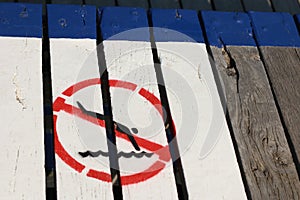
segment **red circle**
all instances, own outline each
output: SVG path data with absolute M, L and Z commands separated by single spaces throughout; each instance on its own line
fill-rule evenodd
M 55 153 L 68 165 L 75 170 L 80 173 L 87 167 L 80 163 L 67 152 L 61 143 L 58 137 L 56 124 L 58 116 L 54 114 L 53 116 L 54 122 L 54 133 Z M 125 176 L 121 176 L 121 181 L 122 185 L 126 185 L 138 183 L 146 180 L 156 175 L 164 168 L 166 164 L 158 160 L 152 165 L 147 169 L 141 172 L 134 174 Z M 73 106 L 65 103 L 65 99 L 61 97 L 57 97 L 53 104 L 53 111 L 57 112 L 64 111 L 70 114 L 75 115 L 90 122 L 100 126 L 105 127 L 104 121 L 97 119 L 93 118 L 82 113 L 80 109 Z M 158 155 L 161 160 L 167 162 L 171 159 L 170 154 L 168 149 L 168 145 L 164 146 L 155 143 L 139 137 L 134 135 L 136 141 L 140 147 L 142 147 Z M 69 97 L 84 88 L 94 85 L 101 84 L 100 78 L 96 78 L 83 81 L 75 84 L 71 86 L 62 93 L 63 94 Z M 139 94 L 151 103 L 157 110 L 162 117 L 163 114 L 160 100 L 153 94 L 143 88 L 139 90 Z M 87 176 L 90 177 L 107 182 L 111 182 L 111 175 L 107 173 L 92 169 L 88 169 Z M 109 80 L 110 87 L 115 87 L 127 89 L 133 91 L 137 88 L 137 85 L 132 83 L 118 80 Z M 126 135 L 122 134 L 115 130 L 116 132 L 116 136 L 125 140 L 129 141 Z

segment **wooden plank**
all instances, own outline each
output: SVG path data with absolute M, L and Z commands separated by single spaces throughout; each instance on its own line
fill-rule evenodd
M 246 35 L 251 32 L 250 20 L 246 14 L 240 13 L 237 17 L 235 13 L 226 13 L 204 12 L 202 14 L 208 38 L 214 59 L 216 68 L 221 80 L 226 98 L 227 111 L 229 116 L 232 129 L 239 151 L 250 194 L 252 199 L 295 199 L 299 198 L 300 185 L 297 173 L 289 147 L 279 115 L 263 63 L 261 60 L 253 38 Z M 210 17 L 217 21 L 215 24 L 211 24 Z M 229 36 L 231 31 L 236 32 L 238 35 Z M 237 22 L 236 18 L 241 19 L 238 21 L 243 21 L 243 25 Z M 222 46 L 218 40 L 220 40 L 227 46 Z
M 176 31 L 161 29 L 154 30 L 154 36 L 160 62 L 165 83 L 171 111 L 175 126 L 177 131 L 176 135 L 179 147 L 188 193 L 190 199 L 246 199 L 244 188 L 230 135 L 220 101 L 212 71 L 198 19 L 197 12 L 186 10 L 181 10 L 177 11 L 173 10 L 164 11 L 152 9 L 152 18 L 154 27 L 160 27 L 169 28 Z M 228 185 L 228 179 L 230 176 L 230 185 Z
M 118 1 L 118 6 L 134 7 L 139 7 L 147 9 L 149 8 L 148 1 L 149 0 L 118 0 L 117 3 Z
M 187 9 L 200 10 L 212 10 L 211 1 L 207 0 L 181 0 L 182 5 L 183 9 Z
M 150 7 L 153 8 L 161 8 L 165 9 L 168 8 L 166 9 L 175 8 L 180 8 L 179 0 L 163 0 L 165 1 L 157 0 L 150 0 Z
M 270 1 L 272 0 L 243 0 L 244 8 L 245 6 L 245 11 L 257 11 L 268 12 L 272 12 L 272 6 Z
M 298 97 L 299 95 L 299 81 L 297 75 L 300 73 L 298 68 L 299 62 L 299 53 L 300 41 L 298 32 L 292 16 L 286 13 L 273 13 L 268 15 L 261 13 L 252 12 L 250 14 L 254 27 L 254 32 L 261 50 L 266 70 L 268 74 L 281 115 L 288 136 L 290 144 L 293 148 L 294 158 L 299 172 L 299 168 L 300 150 L 299 145 L 300 139 L 298 133 L 300 129 L 299 122 L 299 118 L 297 112 L 299 105 Z M 266 22 L 272 20 L 271 24 Z M 272 37 L 270 37 L 270 33 L 272 33 Z
M 215 8 L 218 11 L 243 11 L 243 7 L 241 1 L 239 0 L 213 0 Z
M 101 92 L 99 82 L 99 73 L 96 48 L 96 10 L 94 6 L 60 5 L 48 5 L 48 21 L 50 45 L 53 98 L 54 131 L 55 137 L 56 166 L 57 182 L 57 193 L 58 199 L 113 199 L 112 184 L 111 185 L 109 162 L 107 157 L 95 158 L 83 156 L 85 151 L 98 151 L 100 145 L 102 151 L 107 152 L 104 123 L 87 114 L 79 107 L 78 102 L 87 109 L 103 113 Z
M 1 139 L 2 143 L 0 149 L 1 162 L 0 199 L 32 199 L 32 193 L 36 199 L 45 199 L 44 138 L 43 118 L 42 75 L 42 9 L 41 5 L 9 3 L 0 3 L 0 16 L 1 20 L 0 29 L 0 58 L 1 64 L 0 73 L 1 77 L 0 81 L 1 85 L 0 94 L 1 92 L 0 105 L 2 114 L 0 118 L 1 124 Z
M 85 3 L 88 5 L 93 5 L 98 7 L 109 6 L 115 6 L 115 1 L 113 0 L 85 0 Z
M 283 0 L 285 1 L 279 0 L 272 0 L 272 4 L 275 11 L 278 12 L 289 12 L 291 14 L 298 14 L 300 13 L 300 9 L 299 2 L 296 0 Z
M 219 48 L 212 50 L 213 54 L 227 64 L 225 66 L 217 61 L 216 65 L 224 83 L 227 99 L 227 108 L 229 113 L 231 124 L 233 128 L 239 149 L 250 192 L 253 199 L 295 199 L 299 198 L 300 186 L 296 169 L 284 132 L 275 104 L 263 65 L 259 58 L 258 50 L 254 47 L 244 47 L 230 46 L 226 48 L 235 63 L 236 70 L 228 66 L 227 54 Z M 238 73 L 239 79 L 237 84 L 236 78 Z M 255 76 L 249 76 L 249 74 L 255 74 Z
M 164 130 L 164 124 L 160 112 L 160 98 L 157 85 L 152 57 L 151 48 L 149 40 L 150 38 L 146 10 L 139 8 L 112 7 L 110 8 L 104 8 L 102 12 L 101 31 L 104 40 L 103 45 L 104 53 L 110 80 L 116 80 L 119 87 L 110 86 L 111 100 L 114 121 L 122 124 L 130 128 L 134 127 L 138 129 L 138 134 L 133 136 L 141 150 L 134 148 L 132 144 L 119 136 L 117 140 L 118 155 L 126 154 L 128 158 L 120 155 L 119 162 L 123 195 L 123 199 L 177 199 L 176 187 L 171 165 L 170 157 L 167 150 L 167 141 Z M 136 85 L 130 90 L 122 88 L 125 82 Z M 142 155 L 143 151 L 152 155 L 148 157 L 144 156 L 138 158 L 133 155 Z

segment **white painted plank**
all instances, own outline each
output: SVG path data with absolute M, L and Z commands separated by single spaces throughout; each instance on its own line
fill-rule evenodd
M 162 30 L 156 29 L 154 35 L 158 52 L 158 56 L 161 62 L 162 71 L 165 82 L 172 115 L 177 131 L 177 137 L 187 186 L 190 199 L 246 199 L 244 188 L 230 135 L 220 101 L 216 85 L 206 49 L 205 44 L 193 42 L 191 38 L 181 33 L 170 30 Z M 179 11 L 180 19 L 172 18 L 176 11 L 163 12 L 164 16 L 160 16 L 160 11 L 153 10 L 152 15 L 154 20 L 153 24 L 159 27 L 160 23 L 167 27 L 181 29 L 181 22 L 191 25 L 181 30 L 188 34 L 195 35 L 198 39 L 202 37 L 200 27 L 196 13 L 192 11 Z
M 1 80 L 1 92 L 0 102 L 2 114 L 1 117 L 1 141 L 3 141 L 0 152 L 2 158 L 1 165 L 1 196 L 4 198 L 31 198 L 34 191 L 37 199 L 43 199 L 45 191 L 44 157 L 43 124 L 42 76 L 41 67 L 41 38 L 23 38 L 1 37 L 0 42 L 1 46 L 0 50 L 1 70 L 0 68 Z
M 104 166 L 99 160 L 92 158 L 84 158 L 79 155 L 79 152 L 84 152 L 88 150 L 94 151 L 98 151 L 100 147 L 106 148 L 102 150 L 107 152 L 105 130 L 104 128 L 82 118 L 71 111 L 63 110 L 56 110 L 59 104 L 55 102 L 60 97 L 65 99 L 65 103 L 78 109 L 77 101 L 79 101 L 86 109 L 101 113 L 103 113 L 102 104 L 101 92 L 99 84 L 94 84 L 81 90 L 73 95 L 67 96 L 62 94 L 66 89 L 75 84 L 83 81 L 99 79 L 99 75 L 95 51 L 96 47 L 96 41 L 91 39 L 50 39 L 51 53 L 52 78 L 54 109 L 54 116 L 57 116 L 56 128 L 56 132 L 60 142 L 68 153 L 81 164 L 85 166 L 84 171 L 77 171 L 67 164 L 57 153 L 58 149 L 56 140 L 56 159 L 57 189 L 59 199 L 74 199 L 78 198 L 91 199 L 112 199 L 112 189 L 110 183 L 89 177 L 87 177 L 87 173 L 92 169 L 105 172 L 110 175 L 109 168 L 108 159 L 104 158 Z M 88 58 L 90 66 L 84 63 Z
M 156 43 L 161 60 L 163 72 L 173 118 L 178 130 L 177 136 L 179 143 L 180 152 L 182 153 L 182 160 L 190 198 L 195 199 L 203 198 L 216 199 L 222 198 L 229 199 L 241 199 L 246 198 L 232 143 L 215 84 L 211 68 L 205 48 L 205 44 L 185 43 L 177 43 L 175 42 L 169 43 L 158 42 Z M 189 88 L 184 88 L 182 82 L 175 82 L 173 77 L 169 71 L 180 74 L 182 79 L 187 81 Z M 187 103 L 185 95 L 189 92 L 181 89 L 191 89 L 197 104 L 193 104 L 189 97 L 189 106 L 181 105 Z M 185 134 L 193 134 L 193 130 L 195 135 L 190 137 L 194 139 L 190 143 L 186 140 L 187 136 Z M 192 118 L 184 124 L 183 118 Z M 196 130 L 191 128 L 197 126 Z M 230 185 L 227 183 L 230 178 Z M 181 123 L 181 126 L 176 125 Z
M 52 74 L 54 122 L 57 138 L 55 142 L 56 156 L 57 191 L 58 199 L 113 199 L 112 186 L 110 182 L 110 174 L 108 161 L 107 157 L 92 158 L 90 157 L 82 157 L 78 152 L 84 152 L 88 150 L 97 151 L 100 149 L 107 152 L 106 139 L 106 133 L 102 122 L 88 116 L 80 110 L 77 102 L 79 102 L 87 109 L 96 112 L 103 113 L 101 92 L 99 79 L 100 79 L 97 60 L 96 43 L 95 15 L 96 11 L 94 7 L 66 6 L 48 5 L 49 21 L 49 29 L 54 28 L 58 20 L 64 23 L 64 26 L 70 26 L 68 31 L 63 27 L 56 32 L 54 31 L 49 33 L 50 41 L 51 69 Z M 106 174 L 91 178 L 92 170 L 101 172 Z M 81 21 L 81 13 L 86 13 L 85 24 Z M 72 85 L 74 88 L 68 90 Z
M 108 8 L 103 10 L 102 17 L 102 35 L 107 39 L 103 43 L 105 56 L 110 80 L 118 80 L 119 87 L 110 86 L 114 121 L 121 123 L 129 128 L 138 128 L 138 134 L 133 134 L 141 150 L 136 150 L 131 143 L 121 137 L 117 137 L 117 147 L 119 155 L 122 152 L 129 153 L 133 151 L 135 155 L 139 154 L 143 151 L 150 153 L 154 153 L 150 158 L 145 156 L 140 158 L 131 157 L 129 158 L 122 156 L 119 160 L 121 179 L 124 199 L 177 199 L 177 193 L 172 166 L 168 152 L 167 141 L 165 133 L 164 124 L 159 112 L 143 95 L 142 91 L 146 91 L 158 99 L 160 99 L 157 84 L 150 42 L 148 41 L 150 37 L 148 28 L 143 28 L 135 30 L 130 30 L 131 27 L 139 27 L 147 26 L 146 12 L 142 9 L 124 8 Z M 128 31 L 109 39 L 109 35 L 113 32 L 114 26 L 110 27 L 110 23 L 121 29 L 125 27 Z M 137 85 L 131 90 L 122 88 L 123 82 L 124 81 Z M 145 171 L 153 173 L 153 177 L 145 178 L 145 174 L 140 173 Z M 156 166 L 149 169 L 154 163 Z M 146 142 L 141 140 L 148 140 Z
M 1 86 L 0 91 L 0 104 L 1 114 L 0 118 L 1 130 L 0 139 L 2 143 L 0 147 L 0 155 L 1 159 L 0 164 L 0 199 L 45 199 L 45 180 L 44 157 L 43 102 L 42 93 L 42 63 L 41 14 L 41 7 L 29 5 L 0 3 L 0 18 L 11 23 L 1 23 L 0 28 L 0 82 Z M 33 17 L 26 17 L 25 21 L 19 14 L 24 8 L 28 8 L 29 14 Z

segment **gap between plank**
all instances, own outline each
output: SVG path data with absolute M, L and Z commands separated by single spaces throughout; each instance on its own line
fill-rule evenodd
M 274 98 L 275 104 L 279 115 L 280 121 L 284 130 L 285 136 L 287 140 L 288 145 L 292 156 L 293 161 L 295 164 L 295 165 L 299 180 L 300 180 L 300 168 L 299 161 L 297 156 L 296 149 L 289 134 L 289 132 L 285 123 L 282 112 L 280 107 L 276 96 L 275 93 L 272 82 L 269 75 L 268 71 L 266 67 L 266 64 L 264 60 L 264 56 L 257 40 L 255 36 L 254 27 L 252 21 L 250 21 L 250 26 L 251 24 L 252 31 L 254 34 L 254 40 L 258 49 L 259 55 L 264 67 L 267 77 L 267 79 L 269 83 L 273 98 Z
M 247 198 L 247 199 L 251 200 L 252 199 L 250 190 L 249 186 L 247 182 L 245 171 L 243 167 L 242 162 L 241 156 L 238 149 L 238 145 L 235 137 L 234 134 L 231 122 L 228 111 L 226 108 L 226 104 L 227 104 L 225 95 L 225 91 L 223 89 L 221 85 L 221 78 L 218 73 L 216 66 L 213 59 L 213 54 L 209 44 L 203 19 L 200 13 L 198 13 L 198 17 L 202 31 L 203 37 L 206 45 L 206 49 L 208 53 L 209 57 L 209 62 L 210 62 L 213 73 L 214 78 L 217 86 L 218 94 L 219 94 L 222 106 L 225 116 L 226 120 L 229 130 L 234 149 L 234 151 L 236 155 L 238 165 L 240 169 L 240 172 L 244 186 L 245 191 Z M 224 48 L 226 48 L 224 42 L 223 44 Z
M 178 196 L 179 200 L 189 200 L 187 187 L 185 179 L 184 172 L 180 156 L 177 140 L 175 134 L 175 130 L 172 121 L 172 117 L 166 90 L 164 82 L 163 73 L 162 73 L 160 60 L 158 56 L 157 50 L 154 38 L 152 18 L 148 12 L 148 21 L 150 29 L 149 28 L 150 34 L 150 39 L 153 59 L 156 76 L 162 106 L 166 112 L 163 112 L 165 121 L 165 130 L 168 143 L 169 149 L 171 155 L 173 167 L 173 171 L 175 179 L 177 191 Z
M 51 74 L 50 53 L 50 46 L 48 32 L 48 26 L 47 17 L 46 6 L 49 1 L 47 0 L 43 0 L 43 28 L 42 51 L 42 68 L 43 78 L 42 76 L 43 84 L 43 93 L 44 115 L 44 134 L 45 156 L 45 161 L 46 183 L 45 182 L 46 190 L 46 200 L 56 200 L 57 198 L 56 171 L 55 158 L 54 136 L 53 131 L 53 114 L 52 101 L 53 103 L 52 94 Z
M 109 75 L 107 70 L 107 66 L 105 58 L 104 49 L 102 41 L 103 41 L 100 28 L 101 19 L 99 15 L 97 18 L 97 53 L 99 72 L 100 77 L 101 81 L 101 90 L 103 103 L 103 107 L 104 115 L 106 116 L 105 121 L 105 125 L 109 157 L 110 168 L 111 176 L 113 191 L 113 195 L 115 200 L 122 200 L 123 198 L 121 178 L 120 174 L 118 157 L 117 155 L 116 136 L 114 128 L 113 116 L 112 111 L 109 80 Z

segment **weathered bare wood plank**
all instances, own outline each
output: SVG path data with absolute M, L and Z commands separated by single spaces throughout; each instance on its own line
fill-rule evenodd
M 243 7 L 241 1 L 239 0 L 213 0 L 214 4 L 216 10 L 221 11 L 243 11 Z
M 211 1 L 209 0 L 181 0 L 182 6 L 185 9 L 202 10 L 212 10 Z
M 242 0 L 244 4 L 245 10 L 248 11 L 261 11 L 272 12 L 271 0 Z
M 266 70 L 280 111 L 283 123 L 285 126 L 289 141 L 296 165 L 299 175 L 300 169 L 299 161 L 300 157 L 300 134 L 299 136 L 300 126 L 299 110 L 300 102 L 299 98 L 300 96 L 299 92 L 300 78 L 299 80 L 300 70 L 299 68 L 300 64 L 299 52 L 300 46 L 300 37 L 294 20 L 292 16 L 286 13 L 259 13 L 251 12 L 250 14 L 256 38 L 260 47 Z
M 288 12 L 292 14 L 298 14 L 300 13 L 300 9 L 299 2 L 296 1 L 298 0 L 272 0 L 272 3 L 275 11 L 278 12 Z
M 224 83 L 227 100 L 227 110 L 232 128 L 233 133 L 236 140 L 242 163 L 252 199 L 296 199 L 300 198 L 300 185 L 296 169 L 294 164 L 280 119 L 276 107 L 269 84 L 265 70 L 256 47 L 247 47 L 229 46 L 226 50 L 215 47 L 211 47 L 217 69 Z
M 298 199 L 300 195 L 299 191 L 300 185 L 297 172 L 289 146 L 276 105 L 264 66 L 253 38 L 252 28 L 249 16 L 243 13 L 235 14 L 237 13 L 219 12 L 201 12 L 214 59 L 217 71 L 221 80 L 220 86 L 225 88 L 224 93 L 227 98 L 227 119 L 236 142 L 236 147 L 239 153 L 241 164 L 244 170 L 244 178 L 247 183 L 249 196 L 253 199 Z M 269 19 L 270 13 L 251 13 L 252 18 L 258 21 L 268 22 L 272 22 L 272 26 L 264 26 L 255 24 L 255 26 L 264 27 L 264 32 L 269 31 L 278 35 L 273 28 L 274 22 L 277 26 L 276 20 L 282 21 L 288 21 L 287 19 L 282 20 L 282 14 L 276 14 Z M 271 34 L 267 34 L 267 40 L 258 39 L 259 42 L 274 42 L 274 38 L 269 38 Z
M 300 134 L 299 136 L 300 128 L 300 78 L 300 70 L 299 66 L 300 64 L 300 48 L 284 47 L 260 47 L 263 57 L 266 69 L 269 76 L 272 87 L 278 103 L 281 114 L 288 133 L 291 139 L 297 155 L 298 161 L 296 164 L 299 171 L 300 147 Z

